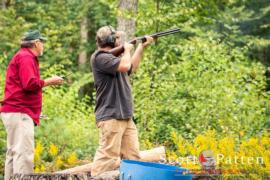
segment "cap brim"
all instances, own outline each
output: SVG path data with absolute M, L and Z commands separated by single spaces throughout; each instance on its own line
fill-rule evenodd
M 41 37 L 39 38 L 41 41 L 45 41 L 43 42 L 47 41 L 47 38 L 45 37 Z

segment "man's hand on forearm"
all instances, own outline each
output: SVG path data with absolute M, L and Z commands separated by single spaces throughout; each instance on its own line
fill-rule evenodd
M 45 79 L 44 82 L 44 88 L 46 86 L 55 85 L 59 85 L 63 83 L 64 81 L 65 80 L 61 77 L 57 76 L 53 76 L 53 77 Z
M 133 67 L 133 72 L 135 72 L 138 68 L 143 55 L 144 48 L 146 47 L 153 42 L 154 42 L 154 39 L 152 37 L 148 36 L 144 37 L 146 38 L 146 41 L 144 43 L 140 43 L 136 49 L 132 57 L 132 60 L 131 60 Z
M 145 36 L 146 40 L 143 44 L 142 42 L 143 47 L 146 47 L 155 41 L 154 40 L 153 38 L 149 36 Z
M 131 50 L 133 49 L 134 45 L 127 43 L 125 43 L 124 48 L 125 49 L 122 57 L 121 58 L 120 64 L 118 68 L 118 71 L 121 72 L 128 72 L 131 66 Z

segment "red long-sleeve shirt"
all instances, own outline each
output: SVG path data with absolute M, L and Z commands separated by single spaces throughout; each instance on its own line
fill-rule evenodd
M 21 48 L 13 57 L 8 66 L 6 76 L 5 92 L 4 96 L 4 100 L 0 109 L 0 112 L 19 112 L 28 114 L 38 126 L 40 122 L 39 117 L 41 112 L 42 100 L 42 88 L 44 85 L 44 80 L 40 80 L 40 74 L 38 58 L 36 57 L 30 49 L 26 48 Z

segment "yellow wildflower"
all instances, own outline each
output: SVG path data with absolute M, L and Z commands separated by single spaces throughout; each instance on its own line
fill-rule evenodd
M 167 159 L 171 161 L 173 161 L 177 160 L 178 157 L 175 152 L 170 151 L 168 152 L 167 153 L 168 158 Z
M 142 146 L 147 149 L 150 149 L 154 147 L 154 145 L 147 139 L 142 141 Z
M 45 166 L 43 165 L 41 165 L 40 168 L 40 172 L 45 172 L 46 170 Z
M 261 175 L 270 175 L 270 137 L 266 131 L 262 137 L 253 137 L 247 140 L 239 139 L 239 141 L 231 136 L 217 138 L 215 131 L 208 131 L 204 134 L 199 135 L 192 141 L 188 141 L 175 133 L 172 133 L 171 136 L 173 142 L 177 148 L 176 152 L 171 152 L 167 153 L 169 159 L 177 159 L 181 160 L 181 166 L 187 168 L 191 170 L 196 169 L 200 169 L 200 163 L 193 161 L 188 161 L 186 156 L 191 155 L 197 158 L 200 153 L 205 150 L 211 150 L 215 155 L 220 154 L 224 157 L 218 162 L 217 166 L 223 170 L 223 175 L 224 179 L 229 178 L 225 175 L 236 174 L 241 174 L 241 172 L 249 172 L 255 174 L 250 174 L 253 179 L 260 179 Z M 180 155 L 180 157 L 176 156 Z
M 218 144 L 219 152 L 217 153 L 222 154 L 225 156 L 230 156 L 234 154 L 235 142 L 233 138 L 226 137 L 224 138 L 220 140 L 219 140 Z
M 262 137 L 261 142 L 262 145 L 269 146 L 270 144 L 270 138 L 268 137 Z
M 245 133 L 244 131 L 240 131 L 239 133 L 240 137 L 243 137 Z
M 49 154 L 54 157 L 55 156 L 58 154 L 58 147 L 54 144 L 50 144 L 49 150 Z
M 75 154 L 74 152 L 70 154 L 67 160 L 67 162 L 70 166 L 71 165 L 75 164 L 77 160 L 77 157 L 76 152 Z
M 61 156 L 57 157 L 56 162 L 56 166 L 58 169 L 62 167 L 64 164 L 64 162 L 63 162 L 61 157 L 59 157 Z
M 36 167 L 35 167 L 34 171 L 35 173 L 39 173 L 40 172 L 40 168 L 38 166 Z
M 258 139 L 254 138 L 250 138 L 249 142 L 248 142 L 250 146 L 254 146 L 258 145 Z
M 42 153 L 44 148 L 43 147 L 40 141 L 38 141 L 36 145 L 34 153 L 34 157 L 35 161 L 39 161 L 40 160 L 40 156 Z

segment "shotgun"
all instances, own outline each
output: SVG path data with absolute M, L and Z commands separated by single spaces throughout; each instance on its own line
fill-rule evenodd
M 59 76 L 65 80 L 67 79 L 67 77 L 73 74 L 71 71 L 70 73 L 64 76 Z
M 161 32 L 159 32 L 149 35 L 150 36 L 155 39 L 156 39 L 160 37 L 165 36 L 176 33 L 180 32 L 180 28 L 174 28 L 176 29 L 171 29 Z M 110 50 L 109 52 L 115 56 L 118 56 L 124 52 L 124 46 L 122 45 L 117 47 L 116 47 Z M 146 40 L 145 36 L 140 36 L 142 37 L 137 37 L 128 42 L 128 43 L 133 44 L 135 45 L 136 43 L 142 41 L 140 42 L 145 42 Z

